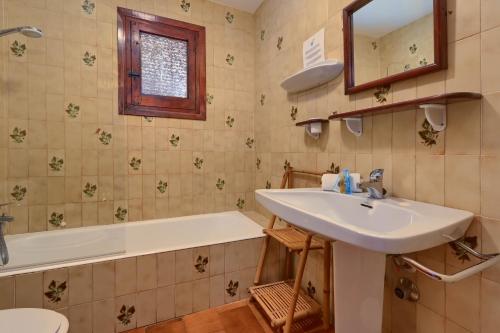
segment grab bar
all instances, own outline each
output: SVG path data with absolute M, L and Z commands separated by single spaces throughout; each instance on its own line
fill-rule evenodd
M 415 260 L 406 256 L 398 255 L 393 256 L 393 261 L 396 266 L 411 272 L 419 271 L 430 278 L 439 281 L 449 283 L 456 282 L 469 277 L 490 267 L 500 262 L 500 253 L 484 254 L 476 251 L 467 245 L 461 240 L 456 240 L 450 243 L 452 243 L 477 258 L 484 261 L 480 263 L 451 275 L 441 274 L 427 267 Z M 451 239 L 451 236 L 443 235 L 446 237 Z

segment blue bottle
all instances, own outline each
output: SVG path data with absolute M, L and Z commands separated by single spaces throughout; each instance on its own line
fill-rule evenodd
M 351 179 L 351 177 L 348 169 L 343 169 L 344 180 L 345 184 L 345 194 L 352 194 Z

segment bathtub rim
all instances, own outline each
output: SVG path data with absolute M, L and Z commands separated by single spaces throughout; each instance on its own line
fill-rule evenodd
M 200 242 L 194 246 L 177 246 L 146 251 L 127 252 L 97 256 L 47 264 L 35 265 L 25 268 L 25 267 L 4 271 L 0 271 L 0 278 L 8 277 L 23 274 L 42 272 L 52 270 L 92 264 L 118 260 L 127 258 L 144 256 L 148 255 L 209 246 L 261 238 L 265 237 L 262 226 L 251 218 L 239 211 L 223 211 L 225 212 L 210 213 L 173 217 L 162 218 L 140 221 L 117 223 L 106 225 L 97 225 L 74 228 L 26 233 L 11 235 L 7 235 L 8 239 L 22 238 L 24 236 L 46 234 L 49 232 L 53 234 L 64 233 L 75 230 L 81 230 L 106 229 L 123 228 L 129 225 L 135 226 L 139 224 L 146 223 L 154 224 L 161 223 L 172 223 L 181 220 L 186 220 L 190 218 L 199 217 L 206 215 L 232 215 L 236 213 L 245 220 L 249 221 L 255 224 L 256 228 L 255 233 L 244 238 L 238 237 L 231 237 L 215 241 Z

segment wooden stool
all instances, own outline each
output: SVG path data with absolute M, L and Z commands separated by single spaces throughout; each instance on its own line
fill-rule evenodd
M 323 328 L 327 329 L 330 325 L 330 277 L 331 255 L 331 245 L 329 240 L 320 241 L 312 238 L 314 234 L 289 225 L 281 229 L 274 229 L 277 215 L 272 215 L 268 227 L 263 231 L 266 235 L 263 243 L 254 281 L 254 286 L 249 288 L 251 296 L 264 312 L 270 321 L 271 327 L 276 328 L 284 327 L 284 333 L 290 333 L 293 326 L 303 321 L 310 322 L 312 318 L 319 316 L 322 309 Z M 313 299 L 301 290 L 301 285 L 309 250 L 324 249 L 324 274 L 323 303 L 322 307 Z M 271 238 L 286 246 L 286 258 L 285 281 L 259 286 L 265 259 Z M 321 173 L 297 171 L 289 166 L 283 176 L 280 188 L 293 187 L 293 174 L 299 174 L 320 177 Z M 286 281 L 290 274 L 292 257 L 293 253 L 300 254 L 295 281 Z

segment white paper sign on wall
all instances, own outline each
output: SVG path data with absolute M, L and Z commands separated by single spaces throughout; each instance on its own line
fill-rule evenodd
M 324 48 L 324 28 L 323 28 L 308 39 L 303 43 L 303 60 L 304 68 L 310 67 L 318 63 L 325 61 Z

